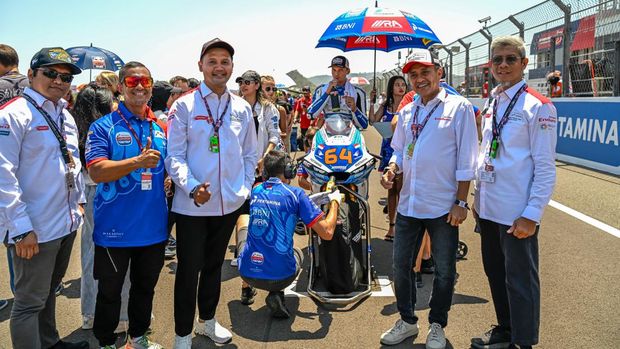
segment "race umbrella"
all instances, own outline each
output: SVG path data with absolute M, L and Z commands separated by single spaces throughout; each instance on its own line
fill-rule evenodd
M 349 78 L 349 82 L 354 85 L 368 85 L 369 83 L 369 82 L 366 78 L 359 76 L 361 77 L 353 77 Z
M 114 53 L 105 49 L 97 47 L 93 47 L 91 42 L 91 46 L 83 46 L 73 47 L 66 49 L 73 61 L 77 66 L 84 70 L 90 70 L 90 79 L 92 82 L 92 70 L 97 69 L 115 71 L 121 69 L 124 63 L 120 57 Z
M 345 52 L 356 50 L 374 50 L 374 75 L 376 81 L 376 51 L 379 50 L 387 52 L 399 49 L 410 48 L 427 48 L 434 44 L 442 44 L 429 26 L 418 17 L 408 12 L 386 8 L 377 7 L 377 1 L 374 7 L 369 7 L 359 10 L 355 10 L 344 13 L 334 20 L 320 38 L 316 47 L 328 47 L 340 49 Z

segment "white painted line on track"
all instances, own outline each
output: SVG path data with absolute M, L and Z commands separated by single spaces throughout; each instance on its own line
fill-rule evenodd
M 599 229 L 607 233 L 616 237 L 620 238 L 620 230 L 582 213 L 573 209 L 551 199 L 549 206 L 553 207 L 578 219 Z
M 391 286 L 391 282 L 387 276 L 378 276 L 378 282 L 381 289 L 380 291 L 373 291 L 370 296 L 373 297 L 395 297 L 393 290 Z M 285 297 L 294 297 L 303 298 L 308 297 L 308 293 L 306 291 L 298 292 L 294 290 L 297 284 L 297 280 L 296 280 L 284 290 L 285 294 Z M 329 295 L 326 292 L 325 295 Z

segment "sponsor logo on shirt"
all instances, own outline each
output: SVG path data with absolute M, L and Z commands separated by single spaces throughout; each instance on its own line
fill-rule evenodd
M 205 121 L 209 119 L 209 118 L 210 117 L 206 116 L 198 115 L 200 116 L 196 116 L 195 115 L 194 120 L 200 121 L 201 120 L 205 120 Z
M 118 145 L 123 146 L 127 146 L 132 144 L 132 136 L 127 132 L 120 132 L 116 134 L 116 141 Z
M 45 125 L 41 125 L 43 126 L 38 126 L 37 125 L 36 130 L 41 131 L 45 131 L 49 130 L 49 126 Z
M 236 114 L 238 113 L 231 113 L 231 121 L 241 122 L 242 120 L 242 118 L 238 115 Z
M 160 138 L 165 139 L 165 135 L 162 131 L 156 130 L 154 132 L 154 137 L 156 138 Z
M 8 136 L 10 133 L 10 125 L 8 124 L 4 124 L 0 125 L 0 135 L 3 136 Z
M 251 262 L 254 264 L 258 265 L 262 265 L 264 262 L 264 257 L 262 253 L 258 252 L 253 252 L 250 258 Z

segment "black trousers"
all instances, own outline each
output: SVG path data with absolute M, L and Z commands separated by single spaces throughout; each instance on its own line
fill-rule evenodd
M 185 336 L 191 333 L 195 316 L 196 300 L 198 300 L 199 319 L 209 320 L 214 317 L 220 296 L 221 286 L 221 269 L 230 238 L 238 217 L 247 210 L 246 204 L 232 213 L 222 216 L 190 216 L 178 214 L 176 218 L 177 230 L 177 266 L 174 290 L 174 307 L 175 329 L 176 335 Z
M 128 307 L 129 327 L 128 332 L 131 337 L 140 337 L 146 332 L 150 325 L 154 292 L 164 261 L 164 251 L 167 240 L 153 245 L 139 247 L 115 248 L 106 248 L 95 245 L 94 266 L 93 274 L 98 283 L 98 289 L 93 330 L 95 336 L 101 346 L 111 345 L 115 344 L 117 336 L 114 332 L 118 324 L 121 305 L 121 292 L 127 271 L 130 267 L 130 278 L 131 282 Z
M 481 246 L 484 269 L 489 282 L 497 319 L 499 325 L 511 329 L 512 343 L 520 345 L 534 345 L 538 343 L 539 337 L 540 311 L 539 253 L 538 248 L 538 226 L 534 235 L 525 239 L 519 239 L 506 232 L 511 227 L 480 218 Z

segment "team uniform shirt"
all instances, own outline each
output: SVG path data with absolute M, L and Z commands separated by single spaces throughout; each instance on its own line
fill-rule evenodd
M 257 163 L 257 136 L 250 105 L 244 100 L 226 90 L 221 97 L 214 93 L 202 82 L 198 88 L 179 98 L 172 106 L 168 116 L 168 154 L 166 158 L 166 167 L 177 188 L 173 199 L 172 212 L 193 216 L 220 216 L 231 213 L 240 208 L 249 196 L 255 177 L 255 170 Z M 198 208 L 189 196 L 193 188 L 206 182 L 210 183 L 211 199 Z M 209 148 L 209 142 L 214 133 L 214 124 L 222 117 L 222 124 L 219 130 L 219 152 L 212 152 Z M 209 102 L 209 107 L 214 115 L 210 115 L 204 101 Z
M 380 153 L 381 161 L 379 167 L 379 171 L 383 171 L 386 166 L 388 165 L 393 153 L 393 150 L 390 145 L 392 138 L 383 138 L 382 140 Z M 380 122 L 391 122 L 394 117 L 397 113 L 395 113 L 388 111 L 387 104 L 384 108 L 383 115 L 380 120 Z
M 507 122 L 501 131 L 499 145 L 496 157 L 491 160 L 488 155 L 493 135 L 492 131 L 493 109 L 497 108 L 497 123 L 501 120 L 511 100 L 526 82 L 523 81 L 500 93 L 497 88 L 492 92 L 493 102 L 483 118 L 482 129 L 482 141 L 477 161 L 475 196 L 475 210 L 481 218 L 505 225 L 512 225 L 517 218 L 524 217 L 536 222 L 540 222 L 544 209 L 551 197 L 555 183 L 555 150 L 557 139 L 556 127 L 557 119 L 557 112 L 551 101 L 529 87 L 521 94 L 509 115 Z M 482 173 L 488 169 L 487 165 L 492 166 L 496 180 L 492 183 L 481 180 Z
M 297 169 L 296 175 L 299 177 L 306 178 L 310 177 L 307 171 L 303 165 L 304 164 L 300 164 Z
M 300 123 L 300 128 L 304 129 L 308 129 L 311 125 L 311 121 L 308 114 L 308 109 L 312 103 L 312 98 L 300 97 L 295 103 L 294 107 L 294 111 L 298 111 Z
M 272 143 L 277 146 L 281 143 L 279 123 L 279 119 L 280 115 L 276 107 L 271 102 L 264 105 L 260 103 L 256 103 L 254 107 L 254 112 L 256 113 L 258 121 L 257 139 L 259 156 L 263 156 L 269 144 Z
M 255 187 L 252 193 L 250 207 L 250 218 L 246 245 L 239 255 L 238 264 L 240 275 L 249 278 L 272 280 L 280 280 L 288 278 L 294 275 L 296 271 L 296 263 L 293 252 L 293 237 L 296 224 L 299 218 L 310 228 L 325 215 L 310 199 L 302 189 L 284 184 L 277 178 L 270 178 L 269 180 Z
M 167 204 L 164 189 L 165 170 L 163 160 L 166 155 L 166 139 L 164 130 L 150 109 L 146 118 L 142 120 L 130 112 L 122 102 L 117 110 L 98 119 L 90 127 L 86 144 L 86 155 L 87 167 L 104 160 L 120 161 L 140 155 L 141 149 L 146 146 L 148 136 L 152 141 L 151 149 L 157 150 L 162 154 L 157 167 L 150 169 L 140 168 L 113 182 L 98 183 L 93 204 L 94 227 L 93 238 L 95 245 L 103 247 L 135 247 L 152 245 L 167 240 Z M 142 179 L 150 173 L 152 186 L 149 190 L 143 190 Z
M 391 145 L 394 151 L 390 162 L 396 163 L 404 175 L 398 210 L 401 215 L 423 219 L 440 217 L 448 213 L 456 200 L 458 181 L 469 181 L 473 179 L 478 145 L 476 126 L 472 105 L 463 97 L 448 94 L 442 87 L 437 96 L 424 106 L 420 97 L 401 110 Z M 416 108 L 419 108 L 417 121 L 420 125 L 430 112 L 434 110 L 413 147 L 412 125 Z
M 358 128 L 366 129 L 368 125 L 368 119 L 361 107 L 361 103 L 365 103 L 365 99 L 358 102 L 358 98 L 359 98 L 357 89 L 347 80 L 343 86 L 336 86 L 334 89 L 340 97 L 340 110 L 351 113 L 353 121 Z M 321 112 L 328 113 L 332 112 L 333 108 L 330 96 L 326 92 L 330 84 L 325 84 L 318 87 L 315 91 L 312 103 L 308 111 L 312 118 L 317 118 Z M 343 96 L 352 96 L 354 99 L 357 107 L 355 113 L 353 113 L 344 100 Z
M 13 238 L 30 231 L 35 231 L 39 243 L 44 243 L 63 237 L 78 229 L 82 221 L 82 216 L 78 209 L 78 203 L 85 203 L 84 188 L 78 146 L 78 132 L 74 119 L 65 108 L 67 103 L 62 99 L 55 105 L 33 89 L 27 88 L 22 92 L 32 98 L 36 104 L 48 113 L 65 138 L 68 150 L 76 167 L 71 168 L 65 164 L 58 141 L 45 119 L 38 110 L 23 97 L 17 97 L 0 107 L 0 236 L 4 242 L 8 229 L 8 242 L 13 243 Z M 69 170 L 76 184 L 75 189 L 71 190 L 67 188 L 65 175 Z

